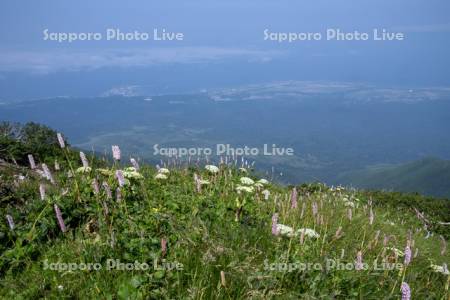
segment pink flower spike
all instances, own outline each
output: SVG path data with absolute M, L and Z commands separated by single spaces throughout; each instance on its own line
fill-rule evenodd
M 52 184 L 55 184 L 55 182 L 51 173 L 47 165 L 46 164 L 42 164 L 42 168 L 45 176 Z
M 92 184 L 93 190 L 95 195 L 99 194 L 99 188 L 97 179 L 94 178 L 92 182 Z
M 402 300 L 410 300 L 411 298 L 411 291 L 409 285 L 405 282 L 404 281 L 401 285 Z
M 363 270 L 364 266 L 363 267 L 362 256 L 362 252 L 360 251 L 358 251 L 357 255 L 357 259 L 355 265 L 355 270 L 360 271 L 358 270 Z
M 80 152 L 80 158 L 82 162 L 82 164 L 84 168 L 88 168 L 89 166 L 89 164 L 85 154 L 82 152 Z
M 120 187 L 123 187 L 125 184 L 125 180 L 122 170 L 116 170 L 116 177 L 118 181 Z
M 107 197 L 107 199 L 111 199 L 112 197 L 112 193 L 110 188 L 107 182 L 103 182 L 102 185 L 102 186 L 106 193 Z
M 61 134 L 62 133 L 57 133 L 57 137 L 59 144 L 62 149 L 65 148 L 65 144 L 64 139 Z
M 165 256 L 167 251 L 167 243 L 166 239 L 162 238 L 161 241 L 161 246 L 162 256 Z
M 121 159 L 121 152 L 119 146 L 115 145 L 112 146 L 113 158 L 118 161 Z
M 64 223 L 64 221 L 62 217 L 62 214 L 59 207 L 58 208 L 57 204 L 54 204 L 54 208 L 57 220 L 60 228 L 63 233 L 67 232 L 66 231 L 66 227 Z
M 32 169 L 36 169 L 36 166 L 34 158 L 32 154 L 28 154 L 28 159 L 30 164 L 30 168 Z
M 130 161 L 133 166 L 136 170 L 137 172 L 140 168 L 140 167 L 138 163 L 134 158 L 130 158 Z
M 13 219 L 11 215 L 7 214 L 6 216 L 7 220 L 10 230 L 14 230 L 15 226 L 14 220 Z
M 291 208 L 293 209 L 297 208 L 297 202 L 298 194 L 296 188 L 294 187 L 291 194 Z
M 279 232 L 278 231 L 278 215 L 276 212 L 274 215 L 273 213 L 272 220 L 272 233 L 274 236 L 278 236 Z
M 411 260 L 412 253 L 411 249 L 409 245 L 407 245 L 405 249 L 404 256 L 404 265 L 406 266 L 410 264 Z
M 46 196 L 45 186 L 42 184 L 40 184 L 39 187 L 40 196 L 42 201 L 44 201 Z

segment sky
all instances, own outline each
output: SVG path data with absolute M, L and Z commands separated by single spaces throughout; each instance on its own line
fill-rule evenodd
M 3 0 L 0 5 L 0 101 L 58 96 L 96 96 L 118 87 L 142 86 L 145 93 L 152 94 L 186 92 L 253 83 L 290 80 L 344 81 L 407 86 L 450 86 L 450 50 L 450 3 L 446 0 L 405 0 L 389 1 L 383 0 L 349 1 L 230 0 L 162 1 L 71 1 L 43 0 L 39 1 Z M 324 34 L 329 29 L 350 33 L 354 31 L 372 33 L 374 29 L 405 34 L 403 41 L 337 41 L 331 40 L 282 42 L 264 39 L 264 31 L 271 33 L 290 33 L 307 32 Z M 43 39 L 46 28 L 51 33 L 102 33 L 102 40 L 63 42 Z M 150 32 L 151 39 L 144 41 L 109 41 L 105 38 L 108 27 L 123 32 Z M 152 41 L 154 29 L 183 34 L 183 41 Z

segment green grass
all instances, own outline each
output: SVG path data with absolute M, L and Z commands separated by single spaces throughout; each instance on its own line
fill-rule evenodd
M 210 174 L 203 167 L 187 166 L 170 167 L 170 173 L 167 180 L 155 180 L 156 168 L 143 165 L 139 171 L 144 179 L 131 179 L 121 190 L 122 198 L 120 202 L 116 200 L 117 181 L 113 173 L 115 169 L 127 167 L 116 164 L 109 167 L 110 175 L 98 171 L 93 162 L 92 171 L 68 177 L 69 164 L 65 163 L 60 171 L 53 171 L 56 179 L 55 185 L 25 169 L 20 171 L 29 176 L 23 181 L 14 183 L 15 169 L 2 168 L 1 217 L 5 220 L 6 213 L 13 216 L 16 227 L 11 231 L 5 221 L 0 223 L 0 298 L 11 299 L 221 299 L 399 299 L 401 295 L 399 287 L 404 280 L 411 287 L 413 299 L 449 299 L 449 276 L 435 272 L 430 268 L 431 264 L 442 265 L 450 261 L 448 251 L 442 252 L 442 240 L 438 234 L 448 237 L 448 230 L 444 225 L 427 239 L 422 222 L 417 217 L 408 203 L 396 206 L 394 196 L 391 200 L 387 195 L 354 190 L 335 191 L 323 185 L 306 185 L 299 187 L 298 206 L 292 209 L 289 197 L 292 188 L 271 184 L 247 194 L 238 194 L 236 188 L 242 176 L 254 176 L 240 173 L 239 169 L 222 165 L 218 174 Z M 273 236 L 271 218 L 274 213 L 279 213 L 279 223 L 296 228 L 312 228 L 321 235 L 317 238 Z M 362 252 L 363 262 L 368 264 L 366 271 L 325 269 L 327 259 L 354 264 L 358 251 Z M 99 263 L 102 269 L 65 271 L 46 269 L 46 263 Z M 445 221 L 445 214 L 439 214 L 437 210 L 448 209 L 448 204 L 442 203 L 435 207 L 427 202 L 420 208 L 433 224 L 428 228 L 435 230 L 435 223 Z M 106 270 L 108 258 L 131 263 L 137 262 L 150 264 L 149 270 Z M 419 252 L 406 267 L 402 256 L 396 257 L 387 247 L 393 247 L 404 251 L 409 236 L 413 253 Z M 91 182 L 95 178 L 100 182 L 107 182 L 113 191 L 113 198 L 109 200 L 104 189 L 95 195 Z M 316 269 L 283 271 L 273 270 L 274 266 L 298 266 L 309 263 L 323 266 L 322 270 Z M 59 206 L 68 232 L 62 233 L 59 228 L 53 207 L 54 203 Z M 380 264 L 383 259 L 399 266 L 394 270 L 375 270 L 373 264 L 376 259 Z M 182 270 L 158 270 L 153 267 L 155 260 L 160 266 L 163 262 L 182 266 Z M 194 173 L 211 182 L 198 193 L 194 181 Z M 46 186 L 47 197 L 42 201 L 39 195 L 39 182 Z M 345 199 L 354 204 L 350 221 Z M 167 251 L 162 252 L 161 239 L 167 240 Z M 263 188 L 270 191 L 269 199 L 264 201 Z M 369 223 L 370 209 L 374 212 L 373 224 Z M 312 205 L 318 205 L 318 214 L 314 215 Z M 342 234 L 336 238 L 336 232 L 340 226 Z M 74 168 L 79 167 L 79 162 L 71 161 Z M 237 221 L 236 210 L 243 209 Z M 384 247 L 384 236 L 391 237 Z M 221 272 L 224 273 L 225 282 L 221 282 Z

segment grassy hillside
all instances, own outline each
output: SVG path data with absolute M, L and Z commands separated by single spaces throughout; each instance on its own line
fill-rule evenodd
M 83 299 L 329 299 L 398 299 L 410 292 L 414 299 L 449 299 L 449 278 L 447 265 L 450 257 L 446 248 L 449 231 L 444 223 L 449 222 L 450 210 L 448 202 L 438 201 L 395 202 L 397 198 L 389 194 L 330 188 L 322 184 L 283 187 L 254 177 L 251 169 L 236 166 L 237 162 L 215 166 L 189 165 L 174 160 L 158 169 L 151 166 L 131 164 L 116 152 L 114 163 L 106 167 L 91 159 L 72 159 L 74 152 L 66 147 L 57 151 L 58 157 L 67 157 L 58 170 L 50 167 L 48 172 L 39 172 L 44 167 L 38 160 L 36 170 L 4 163 L 1 168 L 1 190 L 0 215 L 4 221 L 0 223 L 0 298 L 15 299 L 47 298 L 52 299 L 76 298 Z M 413 204 L 420 204 L 415 212 Z
M 398 165 L 380 166 L 368 168 L 360 171 L 348 173 L 340 178 L 340 182 L 347 184 L 351 184 L 356 187 L 367 189 L 379 189 L 409 192 L 415 192 L 427 195 L 450 198 L 450 161 L 436 158 L 426 158 L 414 162 Z

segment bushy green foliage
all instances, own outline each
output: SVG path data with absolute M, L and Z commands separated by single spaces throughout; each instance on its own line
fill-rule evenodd
M 429 238 L 411 205 L 418 208 L 435 222 L 446 220 L 446 204 L 398 194 L 390 194 L 331 188 L 321 184 L 299 186 L 296 201 L 291 200 L 292 187 L 283 187 L 276 184 L 252 184 L 248 192 L 236 190 L 243 176 L 258 179 L 231 166 L 221 165 L 217 174 L 198 166 L 171 166 L 165 176 L 155 176 L 165 172 L 145 165 L 138 170 L 117 162 L 107 167 L 97 165 L 90 159 L 90 168 L 80 168 L 80 161 L 69 154 L 60 171 L 52 169 L 55 185 L 30 170 L 21 170 L 26 179 L 14 178 L 15 169 L 2 170 L 2 182 L 11 188 L 8 199 L 1 198 L 0 215 L 5 221 L 0 222 L 0 298 L 29 299 L 41 298 L 122 299 L 317 299 L 400 299 L 400 283 L 408 282 L 414 299 L 448 299 L 449 276 L 432 270 L 431 265 L 442 266 L 450 260 L 437 231 Z M 100 270 L 53 270 L 45 267 L 57 263 L 99 263 Z M 109 258 L 126 263 L 148 263 L 148 270 L 106 270 Z M 327 260 L 354 265 L 360 251 L 367 270 L 342 270 L 325 267 Z M 395 254 L 394 248 L 403 251 L 409 242 L 413 254 L 411 264 L 404 264 L 405 255 Z M 278 223 L 292 228 L 292 234 L 285 234 L 275 226 L 274 236 L 272 219 L 278 213 Z M 374 260 L 380 265 L 384 261 L 400 267 L 390 270 L 374 269 Z M 55 205 L 61 210 L 66 232 L 61 232 L 55 212 Z M 301 264 L 321 265 L 322 269 L 298 269 Z M 319 237 L 295 233 L 301 228 L 317 233 Z M 5 219 L 7 214 L 13 218 L 16 227 L 10 229 Z M 125 179 L 122 187 L 115 173 L 121 169 Z M 45 186 L 45 196 L 42 201 L 38 185 Z M 93 184 L 94 180 L 99 184 L 98 192 Z M 177 263 L 183 268 L 171 269 Z

